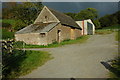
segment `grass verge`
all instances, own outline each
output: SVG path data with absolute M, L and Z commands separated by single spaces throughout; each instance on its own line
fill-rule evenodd
M 118 57 L 113 58 L 117 61 L 112 62 L 112 65 L 113 69 L 109 74 L 111 78 L 116 78 L 120 78 L 120 52 L 118 51 L 117 55 L 118 53 Z M 119 45 L 120 40 L 119 35 L 120 35 L 120 31 L 119 29 L 116 33 L 115 31 L 115 40 L 118 41 L 119 41 L 117 45 Z M 120 80 L 120 79 L 117 79 L 119 80 Z
M 14 54 L 6 60 L 5 60 L 4 64 L 6 61 L 8 64 L 6 68 L 7 69 L 4 69 L 3 73 L 3 77 L 6 78 L 19 78 L 17 77 L 22 76 L 29 73 L 33 70 L 40 66 L 41 66 L 47 62 L 48 60 L 53 59 L 49 56 L 51 55 L 46 52 L 40 51 L 32 51 L 28 50 L 24 52 L 25 51 L 19 50 L 14 50 L 13 54 L 14 52 Z M 24 55 L 21 55 L 22 54 Z
M 88 41 L 86 40 L 90 37 L 87 35 L 86 36 L 82 36 L 80 37 L 75 40 L 65 40 L 60 43 L 54 42 L 53 44 L 49 44 L 44 46 L 45 45 L 33 45 L 25 44 L 24 48 L 48 48 L 59 47 L 65 45 L 71 44 L 82 43 L 86 41 Z M 23 46 L 19 46 L 19 48 L 23 48 Z M 20 45 L 19 43 L 18 45 Z
M 115 33 L 115 39 L 116 41 L 120 41 L 119 34 L 120 36 L 120 30 L 116 32 Z
M 94 32 L 97 34 L 103 35 L 107 34 L 111 34 L 112 32 L 116 32 L 119 28 L 120 30 L 120 24 L 117 24 L 112 26 L 101 28 L 103 29 L 98 29 Z
M 96 30 L 95 33 L 98 34 L 102 35 L 109 34 L 110 34 L 114 31 L 110 30 L 106 29 L 107 30 L 103 29 L 99 29 L 101 30 Z

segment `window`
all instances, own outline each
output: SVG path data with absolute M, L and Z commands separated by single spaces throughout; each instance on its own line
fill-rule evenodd
M 45 19 L 47 19 L 47 16 L 45 16 Z
M 40 33 L 41 38 L 42 37 L 45 37 L 45 33 Z

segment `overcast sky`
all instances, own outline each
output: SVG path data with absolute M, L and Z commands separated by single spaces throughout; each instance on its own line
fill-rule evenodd
M 118 2 L 43 2 L 43 5 L 47 5 L 46 6 L 54 9 L 61 12 L 70 12 L 75 13 L 79 12 L 84 9 L 89 8 L 93 8 L 97 9 L 100 16 L 103 16 L 107 14 L 111 14 L 116 12 L 117 10 L 118 12 Z

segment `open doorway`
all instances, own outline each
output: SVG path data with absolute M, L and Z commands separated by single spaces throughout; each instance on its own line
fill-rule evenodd
M 57 42 L 59 42 L 60 44 L 61 39 L 60 41 L 61 35 L 61 30 L 58 30 L 57 33 Z
M 93 25 L 91 23 L 87 22 L 87 34 L 89 35 L 93 35 Z

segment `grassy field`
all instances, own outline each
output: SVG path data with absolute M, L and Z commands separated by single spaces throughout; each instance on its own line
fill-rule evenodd
M 88 35 L 86 36 L 82 36 L 78 38 L 75 40 L 64 40 L 64 41 L 60 43 L 54 42 L 53 44 L 49 44 L 44 46 L 45 45 L 33 45 L 25 44 L 24 48 L 46 48 L 59 47 L 65 45 L 73 44 L 86 42 L 89 37 Z M 14 45 L 18 45 L 19 48 L 23 48 L 23 43 L 19 43 L 21 42 L 17 43 Z M 19 47 L 19 45 L 20 45 L 20 46 Z
M 25 51 L 19 50 L 14 50 L 14 54 L 10 57 L 8 57 L 10 58 L 4 61 L 10 62 L 7 64 L 9 64 L 5 70 L 3 72 L 3 77 L 8 78 L 17 78 L 18 77 L 29 73 L 33 70 L 40 66 L 41 66 L 47 62 L 49 60 L 53 58 L 47 53 L 49 52 L 37 51 L 30 51 L 28 50 L 24 52 Z M 23 54 L 22 56 L 20 55 Z M 8 60 L 10 61 L 7 61 Z
M 4 22 L 2 23 L 8 23 L 12 25 L 16 22 L 16 20 L 6 19 L 2 20 L 0 20 L 0 23 Z
M 97 30 L 96 29 L 95 34 L 105 35 L 106 34 L 110 34 L 114 31 L 110 30 L 100 29 L 101 30 Z
M 102 28 L 104 29 L 113 29 L 111 30 L 116 29 L 120 29 L 120 24 L 117 24 L 112 26 L 106 27 Z
M 105 27 L 101 29 L 98 29 L 94 32 L 97 34 L 103 35 L 113 33 L 111 32 L 116 32 L 116 30 L 120 29 L 120 25 L 118 23 L 117 25 L 109 26 L 110 27 Z

